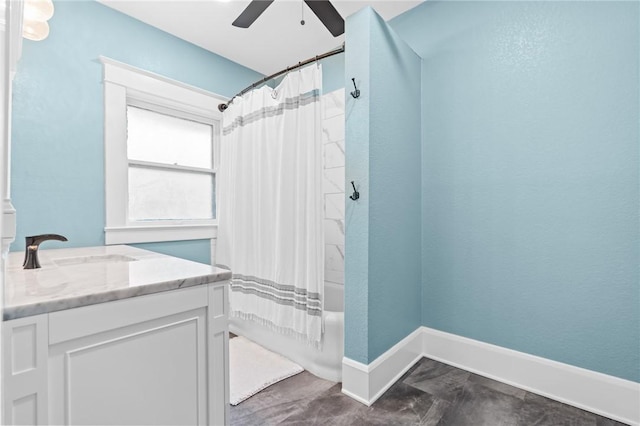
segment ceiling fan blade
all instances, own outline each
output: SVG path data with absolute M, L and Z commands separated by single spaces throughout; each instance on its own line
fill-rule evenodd
M 248 28 L 266 9 L 274 0 L 252 0 L 251 2 L 232 24 L 234 26 L 242 28 Z
M 344 20 L 329 0 L 303 0 L 331 33 L 335 37 L 336 37 L 344 33 Z

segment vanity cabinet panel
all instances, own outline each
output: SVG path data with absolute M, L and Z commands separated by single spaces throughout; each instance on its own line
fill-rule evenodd
M 186 425 L 206 425 L 206 308 L 159 318 L 143 323 L 80 338 L 50 346 L 49 367 L 50 420 L 54 424 L 87 425 L 95 424 L 124 425 L 161 424 Z
M 5 337 L 12 329 L 23 333 L 13 340 L 26 347 L 30 341 L 19 327 L 38 318 L 38 337 L 42 351 L 44 372 L 39 383 L 42 392 L 34 394 L 32 384 L 27 385 L 28 391 L 6 395 L 23 421 L 30 422 L 28 407 L 35 406 L 44 413 L 30 424 L 51 424 L 88 425 L 95 424 L 128 425 L 135 424 L 228 425 L 228 282 L 218 282 L 210 284 L 55 312 L 49 314 L 4 322 Z M 18 363 L 21 370 L 31 366 L 30 358 L 20 359 L 5 355 L 5 362 Z M 32 401 L 30 395 L 35 395 L 37 404 Z
M 210 311 L 209 319 L 210 339 L 209 346 L 210 344 L 209 363 L 210 368 L 209 381 L 209 388 L 212 394 L 210 400 L 209 412 L 212 413 L 210 424 L 218 425 L 225 424 L 225 420 L 230 418 L 230 409 L 228 388 L 219 387 L 218 383 L 229 383 L 229 339 L 228 334 L 229 286 L 210 286 L 208 295 Z
M 105 331 L 137 324 L 178 313 L 207 306 L 208 289 L 206 285 L 193 287 L 171 292 L 162 292 L 145 296 L 131 298 L 55 312 L 49 314 L 49 344 L 53 345 L 62 342 L 86 336 L 94 335 Z
M 49 424 L 47 408 L 48 404 L 47 380 L 48 376 L 48 323 L 46 314 L 8 321 L 3 323 L 3 379 L 4 383 L 3 394 L 3 424 L 27 425 L 40 424 Z

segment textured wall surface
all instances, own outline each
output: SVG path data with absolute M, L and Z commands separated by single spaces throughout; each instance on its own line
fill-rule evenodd
M 369 208 L 368 204 L 369 188 L 369 109 L 371 92 L 369 90 L 370 13 L 361 12 L 348 17 L 345 24 L 345 40 L 347 47 L 345 54 L 345 78 L 356 77 L 362 91 L 360 98 L 345 97 L 345 155 L 346 159 L 345 180 L 356 182 L 360 197 L 358 203 L 345 199 L 345 346 L 344 352 L 346 357 L 359 362 L 368 363 L 369 333 L 368 323 L 369 265 Z
M 17 211 L 17 238 L 11 250 L 24 250 L 24 235 L 53 232 L 66 235 L 70 241 L 64 247 L 104 245 L 104 175 L 102 67 L 97 58 L 102 55 L 229 97 L 262 76 L 252 71 L 92 1 L 74 2 L 56 2 L 56 12 L 50 21 L 51 33 L 46 40 L 39 42 L 25 41 L 14 84 L 12 166 L 12 199 Z M 209 262 L 209 240 L 174 243 L 155 244 L 148 246 L 182 257 Z M 43 247 L 59 247 L 61 243 L 48 243 Z
M 428 2 L 394 20 L 392 25 L 423 59 L 422 83 L 423 127 L 422 173 L 423 177 L 423 325 L 634 381 L 640 381 L 640 282 L 638 274 L 639 244 L 638 212 L 639 200 L 639 2 Z
M 421 147 L 421 115 L 420 78 L 421 60 L 376 13 L 372 13 L 371 20 L 370 83 L 371 96 L 370 111 L 370 143 L 369 268 L 369 303 L 370 317 L 369 324 L 370 336 L 369 361 L 373 360 L 417 328 L 420 323 L 421 271 L 421 216 L 420 165 Z
M 417 328 L 420 324 L 421 269 L 420 162 L 421 145 L 420 132 L 420 80 L 421 60 L 386 24 L 371 8 L 366 8 L 351 17 L 347 22 L 347 41 L 346 78 L 355 77 L 361 91 L 361 98 L 348 100 L 346 111 L 347 182 L 355 180 L 361 192 L 361 199 L 355 203 L 347 199 L 346 298 L 345 328 L 346 343 L 345 356 L 360 362 L 369 363 Z M 351 339 L 360 343 L 363 333 L 368 335 L 366 352 L 361 346 L 356 348 Z M 367 306 L 362 306 L 364 295 Z M 354 306 L 359 316 L 354 317 Z
M 341 53 L 321 60 L 323 71 L 323 92 L 327 94 L 345 87 L 344 75 L 345 69 L 345 54 Z M 318 53 L 324 53 L 323 51 Z M 300 59 L 306 59 L 305 57 Z

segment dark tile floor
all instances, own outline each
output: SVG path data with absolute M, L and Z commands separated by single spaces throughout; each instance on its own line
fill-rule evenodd
M 342 425 L 389 425 L 512 426 L 610 426 L 622 424 L 514 387 L 429 359 L 423 358 L 402 377 L 377 401 L 369 408 L 341 394 L 341 384 L 319 379 L 306 371 L 273 385 L 231 409 L 231 425 L 321 425 L 325 426 Z

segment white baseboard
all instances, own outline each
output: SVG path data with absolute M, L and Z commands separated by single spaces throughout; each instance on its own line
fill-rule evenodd
M 342 392 L 354 399 L 368 406 L 372 404 L 415 363 L 422 358 L 422 329 L 417 329 L 368 365 L 357 362 L 345 357 L 343 361 L 343 379 Z
M 422 326 L 423 350 L 424 356 L 547 397 L 615 420 L 634 425 L 640 425 L 640 384 L 608 375 L 497 346 Z
M 543 358 L 425 327 L 420 327 L 367 366 L 347 358 L 343 358 L 343 393 L 364 404 L 371 405 L 400 377 L 423 356 L 505 383 L 631 425 L 640 426 L 640 383 L 630 381 Z

